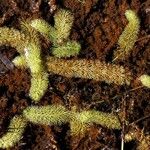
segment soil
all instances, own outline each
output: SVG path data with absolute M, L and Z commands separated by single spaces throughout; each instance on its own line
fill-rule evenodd
M 125 11 L 128 9 L 133 9 L 138 15 L 141 21 L 141 26 L 137 41 L 129 57 L 124 61 L 119 61 L 114 63 L 128 67 L 133 74 L 134 78 L 130 86 L 125 85 L 121 86 L 113 84 L 107 84 L 104 82 L 97 82 L 93 80 L 76 78 L 67 78 L 54 74 L 49 74 L 49 86 L 47 91 L 38 104 L 39 106 L 57 103 L 61 104 L 69 108 L 75 105 L 79 108 L 84 109 L 93 109 L 105 112 L 113 112 L 119 114 L 123 120 L 127 120 L 130 124 L 150 114 L 150 89 L 145 87 L 141 87 L 141 83 L 138 81 L 138 77 L 143 74 L 150 74 L 150 40 L 148 33 L 150 33 L 150 1 L 146 0 L 87 0 L 83 1 L 73 0 L 21 0 L 1 0 L 0 5 L 0 27 L 6 26 L 20 29 L 19 23 L 21 19 L 34 18 L 42 18 L 51 23 L 53 23 L 53 16 L 55 13 L 55 8 L 62 8 L 70 10 L 74 13 L 75 20 L 71 32 L 70 38 L 81 43 L 82 49 L 77 58 L 97 59 L 111 63 L 113 51 L 117 48 L 117 43 L 118 39 L 128 22 L 124 15 Z M 76 137 L 70 136 L 69 124 L 65 124 L 60 126 L 45 126 L 29 123 L 21 140 L 13 147 L 9 150 L 76 150 L 119 150 L 121 146 L 121 130 L 111 130 L 95 124 L 90 128 L 85 137 Z M 0 51 L 0 134 L 1 138 L 7 131 L 10 120 L 17 114 L 21 114 L 24 108 L 34 104 L 28 96 L 30 85 L 30 71 L 16 68 L 11 64 L 11 60 L 18 55 L 15 49 L 11 47 L 1 46 Z M 137 128 L 144 129 L 144 134 L 150 134 L 150 117 L 148 117 L 136 123 Z M 133 150 L 137 149 L 138 141 L 133 141 L 124 144 L 124 149 Z M 43 40 L 42 48 L 43 54 L 49 53 L 51 44 Z M 128 126 L 125 126 L 124 133 L 128 132 Z M 1 60 L 6 60 L 6 64 Z

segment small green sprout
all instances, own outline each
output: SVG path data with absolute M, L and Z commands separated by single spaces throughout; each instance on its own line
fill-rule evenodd
M 11 147 L 15 145 L 22 137 L 22 135 L 25 129 L 27 123 L 26 119 L 21 116 L 15 116 L 11 121 L 9 126 L 8 129 L 7 133 L 0 138 L 0 148 L 4 148 L 3 149 Z
M 129 85 L 132 79 L 131 74 L 127 69 L 121 66 L 113 64 L 106 63 L 101 61 L 97 59 L 93 60 L 80 59 L 76 60 L 67 60 L 49 56 L 48 58 L 47 56 L 47 63 L 46 61 L 48 71 L 51 72 L 53 72 L 60 75 L 71 78 L 72 77 L 77 77 L 81 78 L 92 79 L 98 81 L 104 81 L 109 84 L 112 83 L 116 83 L 114 84 L 121 85 L 125 84 Z
M 114 84 L 121 85 L 125 84 L 129 85 L 132 79 L 131 72 L 128 71 L 128 69 L 124 68 L 121 66 L 113 64 L 108 64 L 97 59 L 95 60 L 77 59 L 79 60 L 67 60 L 49 56 L 47 59 L 46 63 L 47 69 L 50 72 L 61 75 L 67 77 L 71 78 L 72 77 L 78 77 L 82 78 L 91 79 L 98 81 L 104 81 L 109 84 L 112 83 L 116 83 Z M 19 64 L 14 64 L 21 68 L 26 66 L 23 56 L 20 61 L 22 62 Z M 15 59 L 14 62 L 16 63 Z M 22 65 L 20 66 L 17 65 Z
M 43 106 L 39 107 L 37 106 L 33 106 L 26 108 L 23 112 L 23 116 L 28 120 L 31 122 L 38 124 L 49 125 L 58 125 L 64 123 L 70 123 L 71 133 L 73 135 L 84 134 L 87 129 L 88 126 L 93 124 L 94 123 L 99 124 L 110 129 L 119 129 L 121 128 L 120 123 L 118 117 L 113 114 L 106 113 L 93 110 L 84 111 L 78 112 L 66 110 L 66 108 L 62 106 L 58 105 L 50 105 L 48 106 Z
M 123 60 L 128 57 L 137 39 L 139 31 L 140 26 L 140 22 L 138 17 L 136 13 L 134 11 L 130 10 L 126 10 L 125 15 L 129 22 L 127 26 L 125 28 L 118 41 L 119 49 L 115 51 L 114 56 L 114 60 L 112 61 L 119 60 Z
M 47 22 L 42 19 L 36 19 L 31 21 L 31 26 L 48 38 L 50 39 L 50 40 L 53 44 L 52 51 L 53 55 L 60 58 L 61 57 L 68 57 L 73 56 L 79 54 L 79 52 L 81 48 L 80 44 L 74 41 L 69 40 L 69 37 L 71 29 L 73 22 L 74 19 L 72 14 L 69 11 L 61 9 L 54 15 L 54 19 L 55 23 L 54 27 L 50 26 Z
M 24 52 L 24 49 L 26 45 L 29 41 L 29 38 L 27 37 L 26 36 L 24 33 L 17 30 L 13 28 L 4 27 L 0 27 L 0 46 L 4 45 L 9 46 L 16 48 L 17 51 L 21 54 L 25 53 Z
M 140 76 L 140 78 L 139 78 L 143 85 L 149 88 L 150 88 L 150 76 L 146 74 L 142 74 L 144 75 Z
M 41 49 L 38 32 L 27 23 L 28 22 L 23 21 L 22 20 L 21 25 L 22 30 L 20 31 L 17 30 L 12 28 L 5 27 L 1 27 L 0 30 L 0 45 L 7 45 L 16 48 L 16 49 L 20 54 L 20 56 L 17 56 L 13 61 L 16 66 L 19 66 L 23 68 L 26 66 L 26 67 L 30 68 L 32 78 L 31 81 L 31 85 L 30 92 L 29 94 L 33 101 L 37 102 L 38 101 L 39 101 L 44 94 L 48 86 L 48 76 L 43 65 L 43 62 L 41 56 Z

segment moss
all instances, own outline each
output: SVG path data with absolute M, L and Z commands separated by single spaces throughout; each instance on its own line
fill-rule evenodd
M 138 33 L 139 33 L 140 23 L 139 19 L 136 13 L 132 10 L 126 10 L 125 15 L 129 22 L 128 24 L 125 28 L 118 41 L 119 49 L 115 51 L 114 56 L 114 60 L 125 60 L 129 55 L 130 54 L 137 39 Z
M 68 122 L 69 116 L 70 116 L 69 112 L 65 109 L 65 107 L 58 105 L 59 106 L 55 105 L 51 105 L 47 106 L 43 106 L 39 107 L 37 106 L 33 106 L 29 107 L 23 111 L 23 115 L 30 121 L 34 123 L 41 124 L 50 125 L 54 125 L 61 124 L 67 122 Z
M 61 9 L 59 10 L 58 10 L 54 16 L 54 19 L 55 23 L 54 27 L 53 27 L 47 23 L 47 22 L 42 19 L 36 19 L 31 21 L 31 26 L 44 35 L 53 43 L 52 50 L 52 54 L 56 57 L 68 57 L 78 55 L 81 48 L 80 44 L 74 41 L 69 40 L 69 37 L 73 22 L 74 18 L 70 11 L 65 10 Z
M 141 81 L 143 85 L 149 88 L 150 88 L 150 76 L 145 74 L 141 75 L 143 76 L 140 76 L 139 80 Z
M 48 71 L 53 72 L 60 75 L 68 77 L 77 77 L 91 79 L 98 81 L 104 81 L 108 83 L 114 83 L 120 85 L 127 84 L 129 85 L 131 81 L 132 77 L 131 78 L 131 73 L 126 69 L 121 66 L 112 64 L 108 64 L 104 62 L 102 62 L 96 59 L 97 60 L 88 60 L 84 59 L 76 60 L 69 60 L 61 59 L 53 57 L 47 57 L 47 65 Z
M 70 123 L 71 134 L 74 135 L 85 134 L 86 131 L 89 125 L 91 125 L 94 123 L 99 124 L 110 129 L 119 129 L 121 128 L 119 120 L 115 115 L 107 113 L 100 112 L 93 110 L 77 112 L 73 110 L 69 111 L 64 107 L 59 105 L 50 105 L 48 106 L 40 106 L 42 107 L 33 106 L 29 107 L 23 111 L 23 114 L 25 118 L 34 123 L 40 124 L 51 125 L 55 125 L 65 123 Z
M 9 128 L 6 134 L 1 137 L 0 140 L 0 148 L 4 148 L 3 149 L 11 147 L 15 145 L 22 137 L 22 135 L 26 126 L 27 122 L 26 119 L 21 116 L 15 116 L 11 121 L 9 127 L 7 128 Z
M 30 92 L 29 90 L 29 95 L 34 102 L 39 102 L 46 91 L 48 87 L 49 80 L 48 79 L 48 74 L 45 72 L 39 72 L 41 73 L 36 73 L 32 74 L 31 83 Z
M 24 52 L 24 49 L 29 40 L 28 37 L 25 36 L 25 34 L 13 28 L 4 27 L 0 27 L 0 45 L 4 45 L 9 46 L 16 48 L 17 51 L 21 54 L 25 53 Z

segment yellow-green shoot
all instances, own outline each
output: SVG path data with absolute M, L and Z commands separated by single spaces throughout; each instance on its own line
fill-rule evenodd
M 11 121 L 9 126 L 8 129 L 7 133 L 0 138 L 0 148 L 4 148 L 3 149 L 9 148 L 13 146 L 18 142 L 19 142 L 20 139 L 21 141 L 22 135 L 23 133 L 27 123 L 27 120 L 21 116 L 15 116 Z
M 50 125 L 59 125 L 65 123 L 70 123 L 71 134 L 74 135 L 85 134 L 86 131 L 89 125 L 91 125 L 94 123 L 99 124 L 110 129 L 120 129 L 121 127 L 118 117 L 116 115 L 92 110 L 77 112 L 70 110 L 72 111 L 67 110 L 64 106 L 56 105 L 51 105 L 47 106 L 43 106 L 39 107 L 37 106 L 33 106 L 29 107 L 23 111 L 23 116 L 29 121 L 37 124 Z
M 136 13 L 132 10 L 126 10 L 125 15 L 127 19 L 129 22 L 127 26 L 125 28 L 123 32 L 120 36 L 118 41 L 119 49 L 115 51 L 114 56 L 114 60 L 112 61 L 117 60 L 123 60 L 128 57 L 131 52 L 136 41 L 138 36 L 140 25 L 140 21 Z
M 69 40 L 69 37 L 73 22 L 74 18 L 72 14 L 69 11 L 61 9 L 59 10 L 58 10 L 54 16 L 54 19 L 55 23 L 54 27 L 53 27 L 46 22 L 45 20 L 41 19 L 36 19 L 31 21 L 31 26 L 48 38 L 53 44 L 52 50 L 52 54 L 57 57 L 68 57 L 73 56 L 79 54 L 79 52 L 81 48 L 80 44 L 75 41 L 73 41 Z

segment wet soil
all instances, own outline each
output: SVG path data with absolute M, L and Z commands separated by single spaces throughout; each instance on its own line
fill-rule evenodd
M 105 112 L 113 112 L 118 114 L 125 120 L 131 123 L 150 114 L 150 89 L 144 87 L 140 87 L 141 85 L 137 78 L 142 74 L 150 74 L 150 39 L 148 35 L 150 32 L 150 2 L 147 0 L 85 0 L 85 2 L 76 0 L 59 0 L 55 1 L 45 0 L 1 0 L 0 5 L 0 26 L 4 26 L 13 27 L 19 29 L 19 22 L 21 19 L 32 18 L 42 18 L 51 23 L 53 23 L 53 16 L 55 12 L 53 8 L 57 7 L 57 9 L 62 8 L 70 10 L 74 13 L 75 19 L 71 33 L 70 38 L 81 43 L 82 49 L 77 58 L 97 59 L 111 63 L 113 51 L 116 49 L 118 39 L 123 30 L 128 23 L 124 15 L 125 11 L 128 9 L 132 9 L 136 11 L 141 21 L 141 26 L 137 42 L 136 43 L 129 58 L 125 61 L 115 62 L 116 63 L 128 67 L 135 77 L 130 86 L 125 85 L 120 86 L 103 82 L 98 82 L 91 80 L 76 78 L 69 79 L 55 74 L 49 74 L 49 86 L 47 91 L 41 100 L 38 104 L 39 106 L 44 105 L 60 103 L 70 109 L 74 105 L 82 109 L 93 109 Z M 66 150 L 119 150 L 121 145 L 121 130 L 111 130 L 96 124 L 92 126 L 84 137 L 74 137 L 70 136 L 69 125 L 67 124 L 60 126 L 42 126 L 29 123 L 21 140 L 13 147 L 9 150 L 57 150 L 55 149 Z M 7 128 L 11 119 L 17 114 L 21 114 L 23 110 L 30 105 L 34 105 L 28 95 L 30 86 L 30 71 L 16 68 L 9 68 L 9 64 L 5 64 L 0 60 L 0 137 L 7 132 Z M 0 55 L 11 61 L 18 54 L 13 47 L 0 46 Z M 136 124 L 140 129 L 144 129 L 144 134 L 150 134 L 150 118 L 148 118 L 136 123 Z M 131 150 L 135 150 L 138 143 L 134 141 L 129 143 L 125 143 L 125 149 Z M 50 53 L 50 44 L 45 41 L 42 46 L 43 53 Z M 125 133 L 128 128 L 129 127 L 125 127 Z

